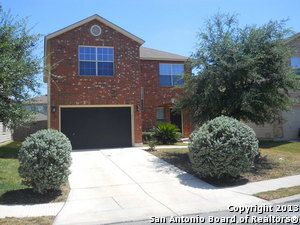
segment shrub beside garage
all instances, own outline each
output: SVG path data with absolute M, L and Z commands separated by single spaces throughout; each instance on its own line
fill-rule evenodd
M 180 139 L 181 135 L 179 132 L 180 130 L 176 125 L 167 123 L 159 122 L 158 122 L 156 126 L 156 127 L 153 128 L 153 137 L 156 141 L 158 144 L 169 145 L 175 144 L 179 139 Z
M 68 138 L 61 132 L 54 130 L 41 130 L 26 138 L 26 139 L 22 144 L 19 154 L 20 167 L 19 168 L 19 174 L 23 179 L 23 183 L 29 186 L 33 187 L 34 191 L 43 194 L 52 190 L 59 190 L 61 186 L 67 182 L 70 172 L 69 168 L 71 164 L 71 155 L 72 147 Z
M 178 141 L 179 141 L 182 135 L 181 136 L 180 130 L 176 125 L 168 123 L 160 122 L 158 122 L 155 127 L 152 128 L 151 131 L 147 132 L 143 132 L 142 136 L 143 140 L 144 143 L 148 143 L 152 141 L 156 143 L 156 144 L 165 145 L 170 145 L 174 144 Z

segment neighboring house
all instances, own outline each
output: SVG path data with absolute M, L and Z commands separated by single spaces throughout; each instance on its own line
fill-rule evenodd
M 26 102 L 26 108 L 37 113 L 35 116 L 34 121 L 25 127 L 24 126 L 16 128 L 13 132 L 5 126 L 0 121 L 0 143 L 2 143 L 13 140 L 23 141 L 27 136 L 41 129 L 46 129 L 47 127 L 47 95 L 43 95 L 45 96 L 39 96 L 31 99 Z
M 42 95 L 44 96 L 39 96 L 28 100 L 25 104 L 27 104 L 25 106 L 27 109 L 36 113 L 32 121 L 16 128 L 13 133 L 13 139 L 17 141 L 22 141 L 31 134 L 34 133 L 39 130 L 43 129 L 47 129 L 47 112 L 48 114 L 47 105 L 47 95 Z
M 300 138 L 300 91 L 290 92 L 292 98 L 296 101 L 292 108 L 290 112 L 284 112 L 283 115 L 286 120 L 283 124 L 283 138 L 286 139 L 293 139 Z M 293 57 L 291 57 L 291 66 L 295 71 L 299 78 L 300 80 L 300 33 L 297 34 L 289 38 L 287 42 L 287 45 L 291 47 L 294 51 Z
M 142 145 L 142 131 L 146 131 L 153 127 L 157 121 L 164 121 L 177 124 L 182 130 L 184 138 L 188 136 L 193 129 L 187 112 L 183 112 L 179 115 L 171 113 L 172 101 L 176 94 L 180 94 L 180 90 L 174 90 L 173 87 L 182 83 L 181 76 L 187 69 L 185 67 L 186 57 L 153 49 L 141 47 L 144 41 L 134 35 L 101 17 L 94 15 L 51 34 L 45 36 L 45 53 L 48 72 L 45 73 L 44 81 L 48 83 L 48 127 L 59 130 L 66 134 L 72 142 L 73 148 L 78 149 L 88 148 L 134 146 Z
M 45 95 L 41 96 L 35 97 L 29 100 L 25 103 L 27 105 L 25 106 L 28 110 L 33 111 L 47 116 L 48 112 L 47 108 L 48 102 L 47 95 Z M 47 117 L 43 117 L 39 115 L 37 118 L 38 120 L 45 119 L 47 120 Z
M 258 138 L 264 139 L 285 140 L 291 140 L 300 138 L 300 91 L 290 92 L 291 97 L 295 102 L 290 111 L 282 113 L 284 121 L 282 123 L 272 124 L 267 124 L 263 126 L 259 126 L 252 124 L 248 124 L 254 129 L 256 133 Z M 294 69 L 296 74 L 300 77 L 300 33 L 299 33 L 287 39 L 286 44 L 294 50 L 293 57 L 291 57 L 290 62 L 291 67 Z
M 11 130 L 10 130 L 5 126 L 4 125 L 1 121 L 0 124 L 0 144 L 5 142 L 13 140 L 12 139 L 12 134 Z

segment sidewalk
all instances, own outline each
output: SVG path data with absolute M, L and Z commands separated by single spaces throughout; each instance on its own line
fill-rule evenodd
M 291 176 L 274 179 L 256 182 L 248 183 L 243 185 L 227 188 L 225 189 L 239 193 L 247 194 L 251 195 L 262 192 L 276 190 L 282 188 L 286 188 L 300 185 L 300 175 L 294 175 L 296 176 Z

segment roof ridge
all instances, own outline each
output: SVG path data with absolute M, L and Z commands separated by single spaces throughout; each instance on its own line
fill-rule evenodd
M 300 37 L 300 32 L 298 33 L 296 33 L 286 38 L 285 37 L 285 42 L 286 44 L 294 40 L 299 37 Z
M 115 30 L 137 42 L 142 45 L 145 41 L 117 25 L 98 15 L 99 14 L 95 14 L 86 18 L 76 22 L 70 25 L 58 30 L 47 35 L 45 37 L 46 40 L 57 36 L 68 31 L 73 29 L 84 24 L 93 20 L 96 19 L 101 22 Z

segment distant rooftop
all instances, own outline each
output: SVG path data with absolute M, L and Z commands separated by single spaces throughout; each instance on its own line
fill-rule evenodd
M 140 47 L 140 59 L 149 60 L 156 60 L 173 61 L 185 61 L 189 58 L 184 56 L 183 56 L 167 52 L 145 47 Z
M 48 116 L 47 118 L 47 115 L 43 114 L 38 112 L 38 114 L 37 112 L 34 116 L 34 121 L 42 121 L 47 120 Z
M 36 105 L 34 104 L 41 105 L 47 105 L 47 100 L 48 102 L 47 97 L 47 95 L 42 95 L 44 96 L 38 96 L 34 98 L 29 99 L 26 103 L 29 104 L 31 104 Z
M 299 37 L 300 37 L 300 33 L 297 33 L 285 39 L 285 43 L 288 44 L 290 42 L 291 42 Z

